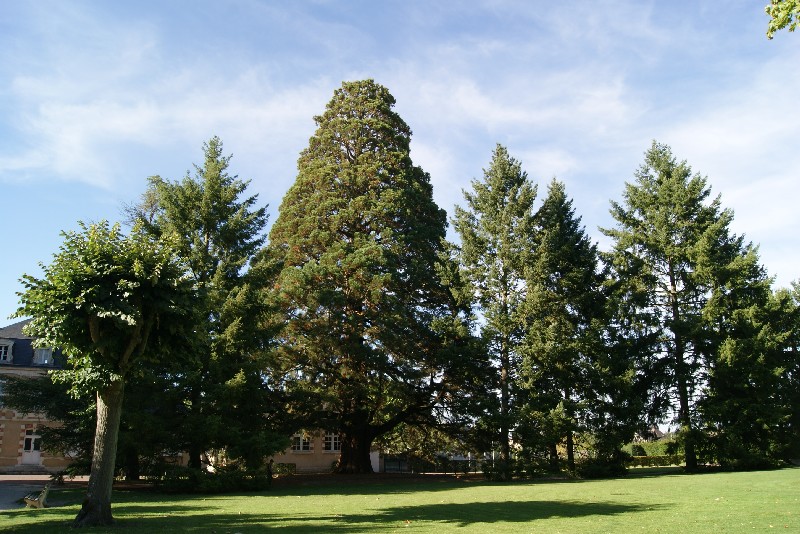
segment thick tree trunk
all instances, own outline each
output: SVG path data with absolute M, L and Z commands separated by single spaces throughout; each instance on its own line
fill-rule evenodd
M 97 392 L 97 422 L 90 477 L 86 496 L 81 509 L 73 522 L 72 527 L 79 527 L 103 525 L 110 525 L 113 521 L 111 510 L 111 497 L 114 478 L 118 435 L 122 409 L 122 404 L 124 393 L 124 381 L 115 381 L 105 388 Z
M 365 429 L 357 432 L 345 433 L 342 440 L 342 448 L 339 460 L 335 470 L 338 473 L 350 474 L 373 473 L 373 470 L 370 458 L 370 451 L 373 438 Z

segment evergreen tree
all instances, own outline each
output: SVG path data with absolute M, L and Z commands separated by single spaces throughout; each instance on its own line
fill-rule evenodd
M 535 217 L 534 247 L 526 268 L 527 297 L 525 303 L 525 312 L 528 316 L 520 378 L 521 388 L 524 392 L 526 413 L 552 428 L 543 429 L 545 434 L 553 437 L 548 444 L 551 460 L 555 460 L 557 442 L 565 441 L 568 466 L 572 472 L 575 468 L 574 432 L 583 430 L 587 412 L 594 407 L 592 360 L 600 348 L 600 333 L 604 320 L 603 281 L 596 245 L 591 242 L 574 211 L 571 200 L 567 199 L 563 184 L 553 179 L 548 189 L 548 194 Z
M 294 375 L 292 393 L 307 401 L 292 408 L 307 427 L 341 432 L 342 449 L 337 468 L 338 472 L 371 472 L 370 449 L 374 440 L 402 423 L 430 422 L 434 408 L 448 396 L 459 357 L 439 330 L 451 320 L 453 298 L 440 279 L 436 266 L 441 262 L 446 221 L 445 214 L 433 201 L 429 176 L 411 162 L 409 145 L 411 130 L 392 108 L 395 101 L 387 89 L 371 80 L 343 83 L 316 121 L 318 128 L 299 158 L 297 179 L 285 196 L 270 235 L 271 251 L 282 266 L 276 286 L 286 325 L 280 337 L 282 358 Z
M 175 183 L 154 175 L 139 207 L 129 209 L 129 214 L 156 235 L 173 235 L 193 283 L 196 297 L 194 336 L 187 337 L 183 355 L 164 373 L 152 378 L 163 390 L 162 400 L 173 405 L 179 419 L 173 423 L 176 444 L 189 452 L 189 467 L 201 468 L 204 453 L 215 448 L 226 448 L 230 457 L 244 459 L 249 466 L 258 467 L 266 456 L 285 446 L 285 439 L 279 436 L 276 417 L 283 411 L 264 377 L 271 367 L 269 359 L 276 327 L 269 320 L 271 310 L 266 291 L 274 275 L 267 261 L 261 259 L 253 266 L 266 240 L 267 206 L 257 206 L 257 195 L 245 195 L 249 183 L 227 173 L 231 156 L 224 156 L 221 139 L 214 137 L 203 145 L 204 157 L 203 165 L 195 165 L 195 174 Z
M 709 447 L 721 465 L 736 468 L 757 468 L 776 465 L 791 458 L 798 451 L 797 412 L 798 391 L 797 328 L 791 324 L 797 322 L 797 310 L 788 292 L 770 293 L 767 279 L 758 284 L 744 284 L 734 278 L 760 279 L 760 268 L 754 258 L 735 258 L 743 269 L 730 270 L 733 279 L 716 290 L 705 311 L 708 328 L 712 329 L 718 339 L 718 348 L 708 372 L 706 394 L 699 400 L 699 412 Z
M 524 276 L 525 260 L 531 249 L 534 224 L 533 204 L 536 197 L 536 187 L 530 183 L 519 162 L 510 157 L 505 147 L 496 145 L 489 168 L 484 170 L 484 181 L 472 180 L 472 192 L 464 191 L 467 208 L 456 207 L 454 226 L 461 239 L 461 251 L 460 258 L 466 279 L 472 283 L 479 312 L 482 317 L 481 336 L 497 368 L 500 403 L 497 421 L 501 463 L 507 468 L 510 460 L 510 433 L 516 417 L 513 413 L 513 385 L 520 355 L 519 348 L 525 329 L 525 318 L 520 312 L 527 290 Z
M 652 392 L 667 391 L 677 402 L 677 417 L 684 442 L 686 468 L 692 470 L 697 468 L 698 417 L 696 410 L 710 375 L 719 362 L 720 350 L 736 336 L 727 321 L 741 309 L 762 303 L 768 283 L 752 245 L 731 234 L 729 228 L 733 215 L 729 210 L 723 210 L 719 198 L 711 199 L 706 179 L 692 172 L 687 162 L 677 162 L 668 147 L 654 142 L 645 155 L 645 162 L 635 174 L 636 182 L 626 184 L 623 203 L 612 202 L 612 215 L 618 223 L 616 228 L 603 231 L 613 239 L 614 247 L 610 257 L 615 277 L 624 281 L 628 294 L 622 297 L 639 323 L 643 339 L 654 339 L 649 354 L 643 353 L 643 359 L 652 358 L 644 366 L 654 379 L 651 383 Z

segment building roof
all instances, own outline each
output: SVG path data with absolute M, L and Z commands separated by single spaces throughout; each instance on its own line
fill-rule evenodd
M 0 338 L 13 339 L 33 339 L 33 338 L 23 333 L 23 327 L 29 323 L 31 319 L 26 319 L 10 325 L 5 327 L 0 328 Z
M 34 358 L 35 350 L 33 344 L 34 338 L 24 333 L 22 328 L 30 322 L 30 318 L 10 325 L 0 328 L 0 340 L 6 340 L 14 342 L 11 351 L 13 357 L 10 362 L 3 362 L 0 367 L 61 367 L 63 363 L 63 358 L 58 350 L 54 350 L 52 356 L 47 364 L 34 363 Z

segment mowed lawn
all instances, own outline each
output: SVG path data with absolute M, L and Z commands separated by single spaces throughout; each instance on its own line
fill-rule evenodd
M 278 480 L 270 491 L 246 494 L 201 496 L 174 496 L 145 491 L 115 491 L 114 515 L 118 523 L 112 528 L 92 529 L 88 532 L 152 533 L 157 532 L 193 532 L 240 533 L 268 531 L 312 533 L 381 532 L 525 532 L 559 533 L 638 532 L 800 532 L 800 468 L 770 471 L 685 475 L 677 471 L 636 469 L 626 478 L 594 481 L 551 481 L 492 483 L 475 478 L 462 479 L 383 477 L 373 481 L 333 476 L 312 478 L 299 476 L 289 480 Z M 53 507 L 43 510 L 19 510 L 0 512 L 0 530 L 27 533 L 64 532 L 78 508 L 81 492 L 75 489 L 55 489 L 50 498 Z

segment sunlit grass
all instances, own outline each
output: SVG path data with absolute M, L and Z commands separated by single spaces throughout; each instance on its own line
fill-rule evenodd
M 233 533 L 278 530 L 282 532 L 383 532 L 401 529 L 407 532 L 546 532 L 550 533 L 609 532 L 750 532 L 767 531 L 800 532 L 800 469 L 738 473 L 716 473 L 685 475 L 676 472 L 654 476 L 655 471 L 639 468 L 626 478 L 597 481 L 565 481 L 490 483 L 479 480 L 411 480 L 395 479 L 377 482 L 349 481 L 347 477 L 333 477 L 313 483 L 285 485 L 279 480 L 271 491 L 249 494 L 200 496 L 170 496 L 150 492 L 116 491 L 113 509 L 117 524 L 109 529 L 93 529 L 89 532 L 151 533 L 160 531 Z M 23 533 L 63 532 L 77 512 L 81 494 L 78 490 L 54 490 L 50 500 L 56 506 L 43 510 L 20 510 L 0 512 L 0 528 Z

